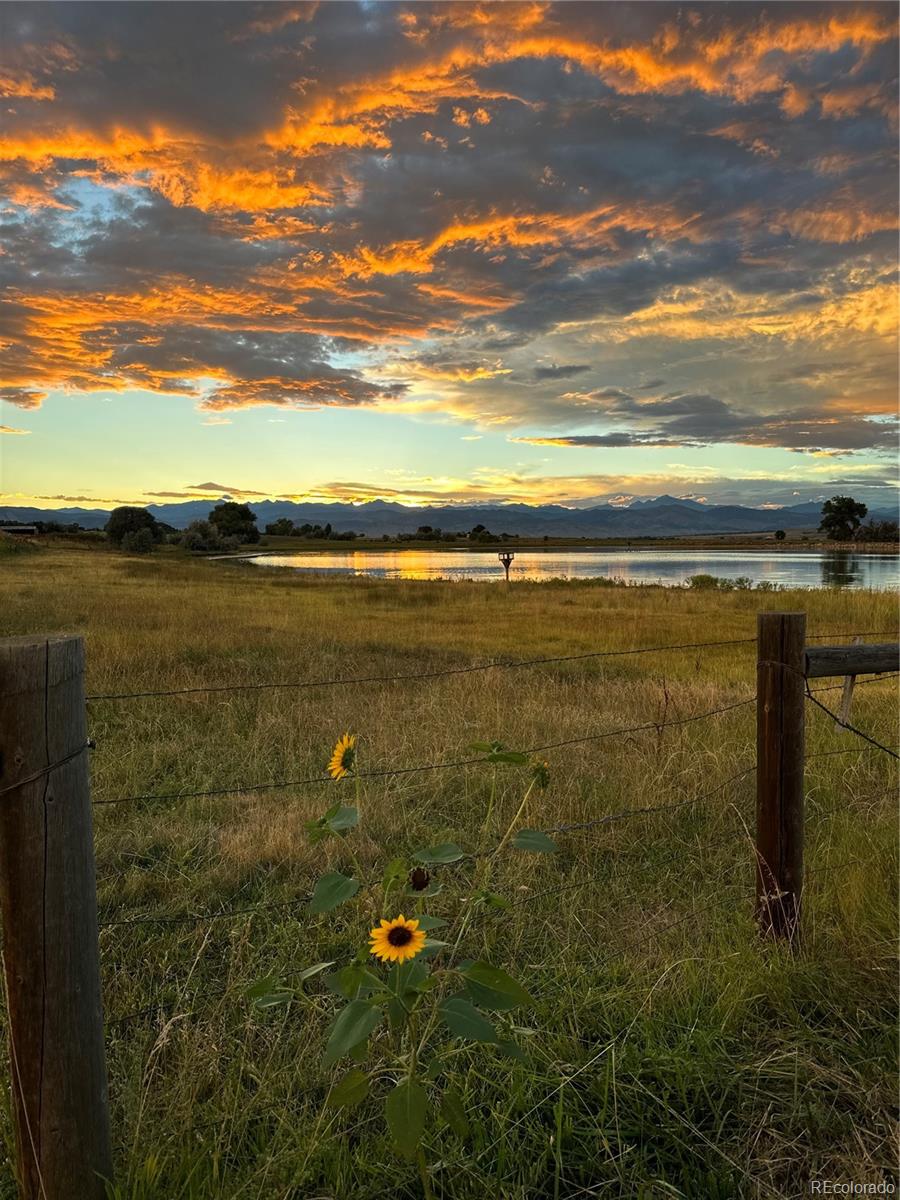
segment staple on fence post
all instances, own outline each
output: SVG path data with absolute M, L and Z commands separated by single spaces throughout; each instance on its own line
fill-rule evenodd
M 101 1003 L 95 870 L 89 785 L 84 688 L 84 647 L 81 637 L 53 637 L 0 639 L 0 913 L 2 917 L 11 1075 L 17 1143 L 19 1195 L 24 1200 L 102 1200 L 111 1171 L 107 1084 Z
M 771 937 L 794 939 L 799 932 L 800 911 L 803 876 L 804 819 L 805 650 L 805 614 L 762 613 L 758 615 L 757 736 L 756 914 L 761 932 Z

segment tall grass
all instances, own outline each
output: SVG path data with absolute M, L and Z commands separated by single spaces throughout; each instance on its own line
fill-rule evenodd
M 689 806 L 560 836 L 557 856 L 502 854 L 490 885 L 513 905 L 476 929 L 466 950 L 514 971 L 537 998 L 523 1022 L 531 1064 L 455 1055 L 454 1080 L 476 1118 L 468 1144 L 435 1121 L 427 1134 L 436 1194 L 456 1200 L 607 1196 L 717 1198 L 804 1195 L 810 1177 L 877 1182 L 894 1168 L 896 774 L 888 757 L 872 751 L 809 759 L 805 936 L 801 953 L 759 944 L 752 925 L 753 774 Z M 51 551 L 5 561 L 0 579 L 3 634 L 72 630 L 86 636 L 90 693 L 410 672 L 480 661 L 754 636 L 757 609 L 807 610 L 810 634 L 896 629 L 894 596 L 834 591 L 768 595 L 552 584 L 390 583 L 309 579 L 222 564 Z M 309 1004 L 261 1013 L 241 996 L 255 978 L 353 954 L 377 913 L 368 892 L 331 914 L 308 917 L 300 905 L 204 923 L 107 925 L 101 934 L 118 1197 L 140 1200 L 420 1196 L 416 1170 L 393 1155 L 375 1099 L 347 1116 L 321 1110 L 332 1072 L 321 1065 L 321 1049 L 336 1000 L 321 982 L 308 986 Z M 476 738 L 523 747 L 702 712 L 753 694 L 753 644 L 473 673 L 424 681 L 92 703 L 93 798 L 190 791 L 320 774 L 337 733 L 358 732 L 365 771 L 459 758 Z M 352 868 L 343 842 L 309 846 L 303 824 L 348 791 L 327 786 L 95 808 L 100 907 L 105 920 L 201 913 L 297 900 L 327 866 Z M 550 751 L 551 785 L 525 816 L 533 828 L 585 821 L 621 810 L 699 798 L 754 759 L 753 705 L 707 721 Z M 502 833 L 522 795 L 516 772 L 471 768 L 360 781 L 361 830 L 353 842 L 365 872 L 418 845 L 451 839 L 472 846 L 497 784 L 488 832 Z M 896 740 L 894 686 L 886 681 L 857 689 L 853 720 L 890 745 Z M 807 752 L 860 749 L 856 739 L 810 709 Z M 467 896 L 473 871 L 461 863 L 443 870 L 434 913 L 455 913 Z M 0 1198 L 15 1194 L 8 1170 Z

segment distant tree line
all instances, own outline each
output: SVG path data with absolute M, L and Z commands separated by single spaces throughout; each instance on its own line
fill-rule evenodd
M 149 554 L 159 543 L 170 542 L 194 552 L 228 552 L 244 545 L 258 543 L 260 538 L 256 515 L 248 505 L 225 500 L 212 508 L 207 519 L 193 522 L 181 532 L 156 519 L 147 508 L 124 506 L 112 510 L 105 527 L 106 536 L 112 544 L 131 554 Z M 868 513 L 867 505 L 847 496 L 835 496 L 823 503 L 819 531 L 831 541 L 865 543 L 887 543 L 900 541 L 898 522 L 889 520 L 863 522 Z M 493 533 L 482 524 L 477 524 L 468 531 L 448 531 L 424 523 L 413 532 L 396 534 L 399 542 L 468 542 L 472 544 L 492 544 L 515 540 L 515 535 Z M 283 517 L 265 526 L 266 535 L 321 540 L 351 541 L 365 535 L 350 531 L 335 532 L 331 524 L 296 524 L 289 518 Z M 68 533 L 83 532 L 78 524 L 48 520 L 34 523 L 40 533 Z M 785 538 L 784 530 L 777 530 L 774 535 L 779 542 Z M 390 541 L 390 535 L 384 534 L 381 540 Z
M 335 531 L 329 522 L 324 525 L 305 523 L 297 526 L 290 518 L 280 518 L 276 521 L 266 525 L 265 530 L 266 535 L 319 539 L 344 540 L 353 540 L 362 535 L 351 530 L 342 532 Z
M 419 526 L 415 532 L 409 533 L 402 532 L 397 535 L 397 541 L 420 541 L 453 542 L 464 540 L 476 543 L 498 543 L 502 541 L 513 540 L 518 536 L 505 533 L 498 535 L 494 534 L 482 524 L 477 524 L 469 531 L 442 531 L 441 528 L 428 525 Z

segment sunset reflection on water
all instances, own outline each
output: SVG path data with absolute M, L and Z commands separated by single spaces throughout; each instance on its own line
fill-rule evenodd
M 889 588 L 900 587 L 900 560 L 894 555 L 882 554 L 709 551 L 620 550 L 605 551 L 517 550 L 509 573 L 512 581 L 545 581 L 555 578 L 584 579 L 605 577 L 635 583 L 681 586 L 696 575 L 707 574 L 722 578 L 746 578 L 756 585 L 764 581 L 784 587 L 818 587 L 825 586 Z M 495 551 L 411 550 L 311 551 L 294 554 L 261 554 L 250 560 L 256 565 L 327 574 L 347 574 L 397 580 L 472 580 L 501 582 L 506 576 Z

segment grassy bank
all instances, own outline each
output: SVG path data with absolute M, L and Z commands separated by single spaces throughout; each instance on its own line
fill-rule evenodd
M 450 1080 L 463 1097 L 473 1130 L 465 1142 L 435 1117 L 425 1136 L 435 1195 L 455 1200 L 615 1197 L 792 1197 L 807 1194 L 809 1178 L 879 1182 L 894 1166 L 896 773 L 890 760 L 808 711 L 806 938 L 800 955 L 758 945 L 751 922 L 753 774 L 712 791 L 754 760 L 753 705 L 708 720 L 547 750 L 551 783 L 531 797 L 521 822 L 537 828 L 590 821 L 622 810 L 692 801 L 680 808 L 557 835 L 558 854 L 501 853 L 492 863 L 488 887 L 511 903 L 472 920 L 463 949 L 507 969 L 529 987 L 535 1007 L 513 1014 L 529 1063 L 463 1044 L 437 1065 L 433 1099 Z M 525 788 L 521 769 L 470 767 L 232 795 L 97 805 L 95 828 L 101 914 L 108 923 L 280 905 L 209 922 L 105 924 L 101 937 L 116 1162 L 121 1200 L 421 1197 L 417 1169 L 393 1153 L 381 1115 L 386 1079 L 350 1114 L 321 1107 L 340 1068 L 322 1066 L 322 1049 L 338 1000 L 318 978 L 295 1004 L 261 1011 L 243 997 L 247 984 L 326 960 L 348 962 L 381 912 L 378 889 L 366 889 L 334 912 L 309 916 L 297 902 L 326 869 L 379 878 L 388 860 L 431 843 L 496 844 L 514 817 Z M 7 557 L 0 568 L 1 633 L 83 632 L 92 694 L 434 671 L 492 659 L 586 654 L 598 650 L 754 637 L 757 609 L 807 610 L 810 635 L 896 629 L 896 598 L 867 592 L 713 593 L 572 583 L 489 585 L 302 579 L 200 561 L 49 550 Z M 94 799 L 166 794 L 320 775 L 338 733 L 357 732 L 363 772 L 468 758 L 475 739 L 530 748 L 639 724 L 673 722 L 752 695 L 755 647 L 747 644 L 451 675 L 428 680 L 93 702 L 90 707 Z M 451 940 L 472 897 L 478 865 L 467 861 L 437 871 L 443 888 L 426 910 L 448 921 Z M 889 745 L 896 741 L 894 683 L 858 687 L 853 720 Z M 361 826 L 348 837 L 310 846 L 304 825 L 338 799 L 360 805 Z M 7 1167 L 0 1198 L 15 1194 Z

